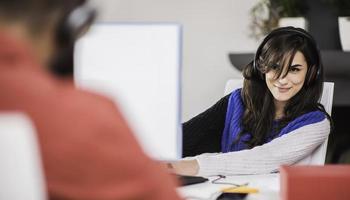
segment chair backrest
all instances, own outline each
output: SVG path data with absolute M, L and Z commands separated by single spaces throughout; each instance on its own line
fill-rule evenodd
M 324 165 L 326 156 L 328 141 L 328 137 L 309 157 L 310 160 L 308 162 L 307 158 L 298 163 L 300 164 L 305 164 L 320 165 Z M 321 97 L 320 102 L 325 108 L 326 112 L 330 115 L 331 115 L 333 102 L 334 84 L 333 82 L 324 82 L 323 92 Z
M 327 150 L 328 138 L 312 153 L 312 154 L 302 160 L 297 163 L 299 164 L 322 165 L 324 165 Z M 320 102 L 325 108 L 326 112 L 331 116 L 333 100 L 334 84 L 333 82 L 324 82 L 323 91 L 320 101 Z M 236 79 L 231 79 L 227 81 L 225 88 L 225 95 L 229 94 L 229 93 L 238 88 L 241 88 L 243 85 L 243 79 L 238 78 Z
M 226 95 L 230 93 L 234 90 L 240 88 L 244 87 L 243 86 L 243 79 L 239 78 L 235 79 L 230 79 L 226 82 L 224 94 Z
M 40 156 L 34 129 L 30 119 L 23 114 L 19 113 L 0 113 L 0 190 L 0 199 L 23 200 L 23 199 L 30 200 L 42 200 L 46 199 L 46 190 Z

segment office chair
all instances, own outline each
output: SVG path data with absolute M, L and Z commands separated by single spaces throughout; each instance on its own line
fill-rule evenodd
M 315 149 L 313 153 L 308 156 L 297 163 L 298 164 L 319 165 L 324 165 L 327 150 L 328 138 L 319 146 L 319 147 Z M 320 101 L 320 102 L 325 108 L 326 112 L 330 115 L 331 115 L 333 100 L 334 87 L 334 83 L 332 82 L 324 82 L 323 91 Z M 226 83 L 225 90 L 224 94 L 226 95 L 233 91 L 234 90 L 243 86 L 243 80 L 242 78 L 238 78 L 236 79 L 229 79 Z
M 30 119 L 22 113 L 0 113 L 0 190 L 0 199 L 17 200 L 43 200 L 47 199 L 44 178 L 39 151 L 36 139 L 35 131 Z

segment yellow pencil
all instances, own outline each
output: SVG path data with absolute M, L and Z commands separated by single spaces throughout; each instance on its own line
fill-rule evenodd
M 260 191 L 256 188 L 255 188 L 244 186 L 240 186 L 242 187 L 231 187 L 222 189 L 221 191 L 227 193 L 248 193 L 246 194 L 253 193 L 257 193 Z

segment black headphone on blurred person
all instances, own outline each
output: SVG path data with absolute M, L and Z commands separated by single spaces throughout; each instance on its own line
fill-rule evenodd
M 258 60 L 260 56 L 262 50 L 266 43 L 272 38 L 278 35 L 282 35 L 288 33 L 290 33 L 301 36 L 306 39 L 314 46 L 317 56 L 317 62 L 316 66 L 317 68 L 317 72 L 311 75 L 311 80 L 316 80 L 321 76 L 321 72 L 322 68 L 320 65 L 321 65 L 321 61 L 320 52 L 316 42 L 312 36 L 307 32 L 304 30 L 300 28 L 296 28 L 291 26 L 286 27 L 278 28 L 272 31 L 267 35 L 259 46 L 255 54 L 253 62 L 253 70 L 255 73 L 258 72 Z
M 57 53 L 52 60 L 50 64 L 50 69 L 54 74 L 62 77 L 69 76 L 73 75 L 74 53 L 74 45 L 75 41 L 87 31 L 94 21 L 96 17 L 96 10 L 86 5 L 86 3 L 84 3 L 76 7 L 71 10 L 59 20 L 56 30 L 55 38 L 57 47 Z

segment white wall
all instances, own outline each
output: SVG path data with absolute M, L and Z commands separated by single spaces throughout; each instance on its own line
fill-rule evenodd
M 184 33 L 183 38 L 183 88 L 182 92 L 183 117 L 183 121 L 187 120 L 206 109 L 223 96 L 224 86 L 227 79 L 234 77 L 241 77 L 240 72 L 234 69 L 229 62 L 228 55 L 229 52 L 253 52 L 259 43 L 249 37 L 249 10 L 257 0 L 91 0 L 92 4 L 98 7 L 100 14 L 99 21 L 146 21 L 151 22 L 177 22 L 183 25 L 183 29 Z

